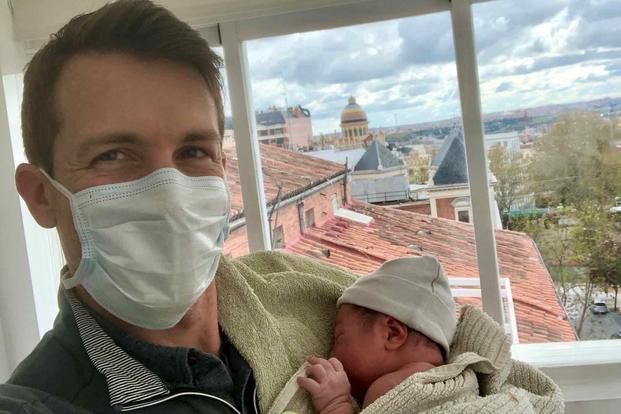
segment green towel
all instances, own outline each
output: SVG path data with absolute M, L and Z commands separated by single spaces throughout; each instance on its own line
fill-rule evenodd
M 218 293 L 219 323 L 231 341 L 252 367 L 257 384 L 261 411 L 266 412 L 288 380 L 309 355 L 325 356 L 332 346 L 334 321 L 336 312 L 336 302 L 343 290 L 355 280 L 354 274 L 312 259 L 275 252 L 260 252 L 237 259 L 222 258 L 216 279 Z
M 261 412 L 269 413 L 271 408 L 278 412 L 286 410 L 287 405 L 280 411 L 285 394 L 308 400 L 307 395 L 296 391 L 295 375 L 308 355 L 326 356 L 332 345 L 336 301 L 344 289 L 356 279 L 353 274 L 311 259 L 274 252 L 263 252 L 232 260 L 222 259 L 217 278 L 220 324 L 233 343 L 250 364 L 257 381 Z M 545 375 L 529 365 L 511 360 L 510 353 L 511 344 L 501 327 L 485 314 L 472 306 L 465 306 L 462 311 L 447 364 L 427 371 L 414 374 L 364 410 L 361 414 L 408 413 L 563 413 L 563 400 L 559 388 Z M 279 407 L 272 407 L 278 397 Z

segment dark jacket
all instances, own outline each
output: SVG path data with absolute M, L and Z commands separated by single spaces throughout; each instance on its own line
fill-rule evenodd
M 51 331 L 46 334 L 34 350 L 15 370 L 7 383 L 0 386 L 0 413 L 61 413 L 65 414 L 93 412 L 98 413 L 112 413 L 129 410 L 136 413 L 218 413 L 229 414 L 238 413 L 237 409 L 216 393 L 188 388 L 176 389 L 167 385 L 145 367 L 115 344 L 90 315 L 84 306 L 72 295 L 68 300 L 60 300 L 60 312 Z M 256 389 L 253 383 L 252 388 L 244 389 L 243 393 L 251 393 L 245 401 L 256 402 Z M 254 406 L 244 411 L 255 412 Z

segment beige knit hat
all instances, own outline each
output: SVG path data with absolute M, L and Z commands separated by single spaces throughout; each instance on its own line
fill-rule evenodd
M 400 258 L 388 261 L 373 272 L 359 278 L 348 288 L 344 292 L 337 302 L 337 307 L 344 303 L 351 304 L 370 309 L 391 316 L 415 330 L 442 346 L 447 356 L 456 327 L 456 312 L 447 277 L 440 263 L 431 256 Z

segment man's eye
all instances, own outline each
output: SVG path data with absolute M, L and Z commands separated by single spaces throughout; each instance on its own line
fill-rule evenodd
M 113 151 L 108 151 L 100 155 L 95 159 L 98 161 L 115 161 L 122 160 L 126 158 L 125 154 L 123 154 L 123 152 L 116 150 L 111 150 Z
M 201 158 L 206 156 L 207 155 L 205 151 L 199 148 L 195 147 L 187 147 L 182 150 L 180 154 L 181 159 L 182 158 Z

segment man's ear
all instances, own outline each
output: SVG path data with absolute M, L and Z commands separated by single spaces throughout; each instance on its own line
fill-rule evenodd
M 15 181 L 18 192 L 25 202 L 30 212 L 40 226 L 47 228 L 52 228 L 56 226 L 57 222 L 56 215 L 51 202 L 51 186 L 48 179 L 41 172 L 38 167 L 31 164 L 21 164 L 16 168 Z
M 385 346 L 387 350 L 395 350 L 399 348 L 407 341 L 409 332 L 408 327 L 404 324 L 394 318 L 387 316 L 384 322 L 386 331 L 385 342 Z

